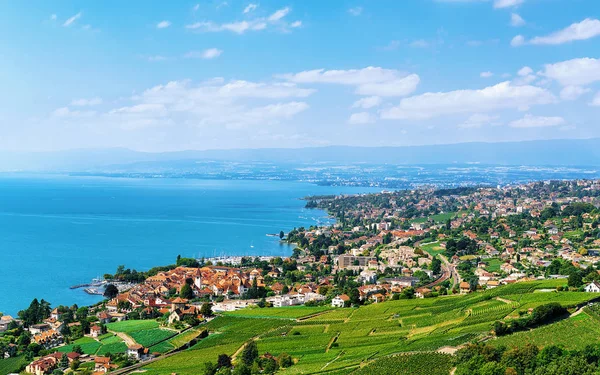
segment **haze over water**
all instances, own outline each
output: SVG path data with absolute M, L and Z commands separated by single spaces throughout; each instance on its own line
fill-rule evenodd
M 86 177 L 47 176 L 21 177 L 0 177 L 0 271 L 2 275 L 0 286 L 0 311 L 12 314 L 27 306 L 33 298 L 43 298 L 54 304 L 83 305 L 97 302 L 101 297 L 87 295 L 81 290 L 70 290 L 70 286 L 88 282 L 95 277 L 114 272 L 118 264 L 144 271 L 155 266 L 172 264 L 178 254 L 188 257 L 207 257 L 223 255 L 291 255 L 291 248 L 266 234 L 313 224 L 328 219 L 323 211 L 304 209 L 305 202 L 299 199 L 307 195 L 370 192 L 381 189 L 318 186 L 302 182 L 162 179 L 127 179 Z

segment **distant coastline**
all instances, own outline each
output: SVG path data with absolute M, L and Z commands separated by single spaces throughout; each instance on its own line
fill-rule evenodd
M 4 297 L 0 304 L 0 311 L 14 315 L 34 298 L 43 298 L 55 305 L 92 305 L 103 298 L 69 288 L 74 285 L 86 283 L 106 272 L 113 272 L 119 264 L 145 271 L 159 264 L 170 264 L 177 254 L 193 257 L 211 257 L 223 255 L 256 255 L 289 256 L 293 248 L 266 234 L 318 223 L 313 218 L 323 221 L 330 220 L 324 211 L 306 211 L 302 197 L 320 193 L 330 194 L 375 191 L 380 189 L 333 188 L 298 182 L 195 180 L 156 179 L 152 180 L 39 176 L 25 176 L 14 178 L 0 176 L 0 226 L 11 235 L 5 238 L 2 270 L 5 277 L 0 292 Z M 24 264 L 37 278 L 21 278 Z

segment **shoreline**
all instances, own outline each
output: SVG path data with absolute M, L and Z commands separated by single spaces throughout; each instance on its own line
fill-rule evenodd
M 4 204 L 0 218 L 8 230 L 15 232 L 5 245 L 14 251 L 7 254 L 8 280 L 4 303 L 0 304 L 0 311 L 13 315 L 27 306 L 33 298 L 44 298 L 54 305 L 63 304 L 84 306 L 98 302 L 99 298 L 69 289 L 72 285 L 89 283 L 93 278 L 114 270 L 120 263 L 139 270 L 147 270 L 158 264 L 170 264 L 177 255 L 196 258 L 222 256 L 290 256 L 294 247 L 289 244 L 281 244 L 278 238 L 266 235 L 290 230 L 295 227 L 319 224 L 312 217 L 322 222 L 331 220 L 325 211 L 317 210 L 307 214 L 303 197 L 315 194 L 331 194 L 375 191 L 375 189 L 349 189 L 321 188 L 316 185 L 298 182 L 277 184 L 266 182 L 208 181 L 185 184 L 170 180 L 134 181 L 123 186 L 123 180 L 104 178 L 92 179 L 100 183 L 87 184 L 85 179 L 66 177 L 62 178 L 4 179 L 3 190 L 5 198 L 28 196 L 32 198 L 29 211 L 19 212 L 21 205 L 15 206 L 16 200 L 10 205 Z M 204 205 L 197 211 L 193 206 L 186 210 L 197 214 L 173 212 L 176 220 L 156 216 L 164 212 L 163 203 L 150 213 L 120 207 L 140 202 L 136 197 L 130 199 L 128 194 L 167 193 L 179 201 L 182 194 L 186 201 L 200 202 Z M 66 196 L 83 196 L 94 194 L 94 200 L 85 200 L 101 208 L 72 208 L 72 203 L 66 204 Z M 37 273 L 36 282 L 17 283 L 19 270 L 26 258 L 29 270 Z M 224 187 L 216 202 L 221 206 L 209 209 L 214 203 L 203 204 Z M 51 277 L 49 272 L 37 272 L 49 268 L 62 270 L 59 278 Z M 119 204 L 118 216 L 113 216 L 111 206 Z M 27 228 L 37 228 L 33 238 Z M 48 248 L 44 257 L 39 257 L 43 248 Z M 48 195 L 48 185 L 54 190 Z M 121 199 L 120 195 L 127 195 L 127 200 Z M 137 215 L 130 220 L 131 213 Z M 249 201 L 246 194 L 252 194 Z

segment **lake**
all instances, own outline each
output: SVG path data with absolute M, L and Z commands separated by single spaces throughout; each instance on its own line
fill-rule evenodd
M 101 297 L 88 295 L 81 290 L 70 290 L 70 286 L 88 282 L 95 277 L 114 272 L 119 264 L 142 271 L 158 265 L 173 264 L 178 254 L 184 257 L 208 257 L 224 255 L 264 255 L 289 256 L 292 248 L 265 234 L 328 221 L 327 215 L 322 211 L 305 209 L 302 197 L 314 194 L 342 194 L 379 191 L 374 188 L 328 187 L 299 182 L 221 180 L 158 179 L 131 179 L 90 177 L 9 175 L 0 177 L 0 311 L 13 315 L 27 306 L 33 298 L 45 299 L 54 305 L 89 304 L 99 301 Z

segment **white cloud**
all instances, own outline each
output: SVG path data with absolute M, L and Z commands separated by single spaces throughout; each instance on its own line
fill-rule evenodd
M 253 125 L 267 126 L 287 120 L 309 108 L 307 103 L 292 99 L 308 97 L 315 90 L 298 88 L 294 83 L 269 83 L 242 81 L 234 81 L 224 82 L 222 78 L 217 78 L 194 85 L 189 81 L 175 81 L 153 87 L 131 98 L 131 105 L 114 108 L 99 116 L 99 120 L 124 129 L 131 130 L 152 127 L 177 126 L 205 127 L 222 126 L 227 129 L 238 129 Z
M 57 20 L 57 16 L 56 14 L 52 14 L 50 17 L 51 20 L 53 21 Z
M 557 81 L 564 86 L 583 86 L 600 80 L 600 59 L 588 58 L 578 58 L 551 64 L 545 65 L 544 69 L 540 74 L 546 77 Z
M 68 27 L 70 26 L 82 16 L 82 13 L 80 12 L 78 13 L 66 20 L 63 24 L 64 27 Z
M 416 48 L 426 48 L 430 46 L 430 44 L 428 41 L 421 39 L 417 40 L 416 40 L 410 43 L 410 46 Z
M 210 32 L 230 31 L 235 33 L 242 34 L 250 30 L 256 31 L 265 29 L 266 25 L 262 22 L 257 22 L 239 21 L 241 22 L 236 22 L 221 24 L 216 24 L 212 22 L 197 22 L 190 25 L 186 25 L 186 28 L 194 30 L 198 30 Z
M 579 40 L 586 40 L 600 35 L 600 20 L 587 18 L 578 23 L 574 23 L 568 27 L 547 36 L 534 38 L 529 42 L 532 44 L 548 44 L 553 45 L 566 43 Z
M 88 118 L 93 116 L 97 113 L 94 111 L 75 111 L 71 110 L 67 107 L 62 107 L 57 109 L 52 112 L 52 116 L 58 118 Z
M 238 34 L 242 34 L 248 31 L 258 31 L 267 29 L 270 26 L 275 26 L 284 31 L 289 31 L 289 28 L 296 28 L 302 25 L 301 21 L 296 21 L 290 24 L 289 24 L 282 19 L 292 10 L 288 7 L 276 11 L 267 18 L 263 17 L 239 21 L 224 23 L 217 23 L 210 21 L 203 21 L 185 25 L 186 29 L 204 32 L 215 32 L 230 31 Z
M 276 11 L 271 15 L 269 16 L 268 20 L 272 22 L 278 21 L 285 17 L 290 11 L 290 9 L 289 7 L 285 7 Z
M 358 16 L 362 14 L 363 8 L 359 6 L 351 8 L 348 9 L 348 13 L 354 16 Z
M 156 62 L 163 61 L 167 60 L 167 57 L 160 55 L 152 55 L 147 57 L 147 60 L 151 62 Z
M 578 99 L 581 96 L 591 91 L 590 89 L 579 86 L 566 86 L 561 90 L 560 95 L 561 99 L 566 100 L 570 100 L 570 101 Z
M 598 92 L 594 97 L 591 103 L 589 104 L 592 106 L 600 106 L 600 92 Z
M 479 113 L 475 113 L 469 117 L 466 121 L 458 125 L 458 128 L 464 129 L 475 128 L 479 128 L 484 125 L 490 124 L 497 125 L 496 120 L 498 120 L 500 116 L 495 116 L 484 114 Z
M 525 76 L 530 75 L 533 71 L 530 67 L 526 66 L 525 66 L 519 70 L 517 74 L 522 77 Z
M 481 72 L 480 75 L 481 78 L 489 78 L 493 76 L 495 74 L 489 71 L 484 71 L 486 72 Z
M 522 118 L 517 120 L 511 121 L 508 125 L 514 128 L 531 128 L 548 127 L 552 127 L 562 125 L 566 122 L 562 117 L 551 117 L 535 116 L 527 114 Z
M 398 105 L 382 111 L 381 116 L 386 119 L 424 119 L 453 114 L 487 112 L 502 109 L 522 109 L 534 105 L 548 104 L 556 101 L 555 97 L 546 89 L 533 86 L 515 86 L 508 82 L 504 82 L 479 90 L 459 90 L 447 92 L 427 93 L 402 99 Z
M 331 70 L 319 69 L 304 71 L 297 73 L 280 75 L 279 77 L 298 83 L 328 83 L 350 85 L 358 85 L 367 83 L 391 81 L 398 78 L 399 72 L 396 70 L 370 66 L 362 69 L 338 70 Z
M 512 13 L 511 16 L 511 20 L 510 22 L 511 26 L 516 27 L 524 26 L 526 23 L 524 19 L 518 14 L 516 13 Z
M 533 70 L 529 67 L 527 66 L 522 67 L 517 73 L 517 77 L 512 81 L 513 84 L 518 85 L 526 85 L 531 83 L 535 81 L 538 77 L 532 74 Z
M 191 51 L 185 54 L 183 57 L 188 58 L 213 59 L 219 57 L 223 52 L 222 50 L 215 48 L 211 48 L 203 51 Z
M 526 44 L 537 45 L 557 45 L 577 41 L 590 39 L 600 35 L 600 20 L 587 18 L 580 22 L 571 24 L 570 26 L 546 36 L 537 36 L 528 41 L 521 35 L 514 37 L 510 45 L 519 46 Z
M 200 4 L 197 4 L 193 6 L 192 9 L 195 13 L 196 12 L 199 10 L 200 6 Z
M 375 122 L 375 116 L 374 116 L 367 112 L 360 112 L 358 113 L 354 113 L 349 117 L 348 122 L 350 124 L 355 124 L 353 125 L 362 124 L 366 124 Z
M 256 4 L 250 3 L 252 4 L 248 4 L 243 11 L 244 15 L 245 14 L 249 13 L 257 9 L 258 5 Z
M 521 35 L 516 35 L 511 41 L 511 46 L 516 47 L 521 46 L 525 44 L 525 38 Z
M 362 98 L 354 102 L 355 103 L 351 106 L 354 108 L 359 108 L 368 109 L 379 106 L 382 102 L 382 101 L 381 97 L 375 96 L 370 96 L 372 97 L 368 97 Z
M 377 96 L 404 96 L 413 92 L 419 83 L 419 75 L 413 74 L 407 76 L 397 70 L 385 69 L 378 67 L 368 67 L 361 69 L 339 70 L 329 70 L 319 69 L 290 74 L 279 75 L 278 77 L 297 83 L 324 83 L 356 86 L 355 93 L 360 95 Z
M 166 20 L 164 20 L 160 22 L 155 26 L 159 29 L 161 29 L 168 28 L 171 24 L 171 22 Z
M 378 48 L 384 51 L 390 51 L 397 50 L 401 44 L 400 41 L 396 40 L 393 40 L 385 46 Z
M 494 8 L 498 9 L 502 8 L 513 7 L 521 4 L 525 1 L 523 0 L 494 0 L 494 5 L 493 3 Z
M 79 99 L 75 99 L 71 101 L 71 105 L 74 106 L 94 106 L 102 104 L 102 99 L 98 97 L 93 97 L 95 98 L 85 99 L 86 98 Z
M 399 96 L 405 96 L 410 94 L 415 91 L 420 81 L 418 74 L 412 74 L 405 77 L 385 82 L 379 82 L 367 83 L 359 85 L 356 90 L 356 93 L 362 95 L 375 95 L 388 97 Z
M 145 104 L 140 104 L 127 107 L 123 107 L 111 110 L 109 113 L 112 114 L 124 113 L 129 114 L 142 114 L 142 113 L 159 115 L 162 116 L 166 115 L 166 110 L 165 105 L 158 103 L 143 103 Z

